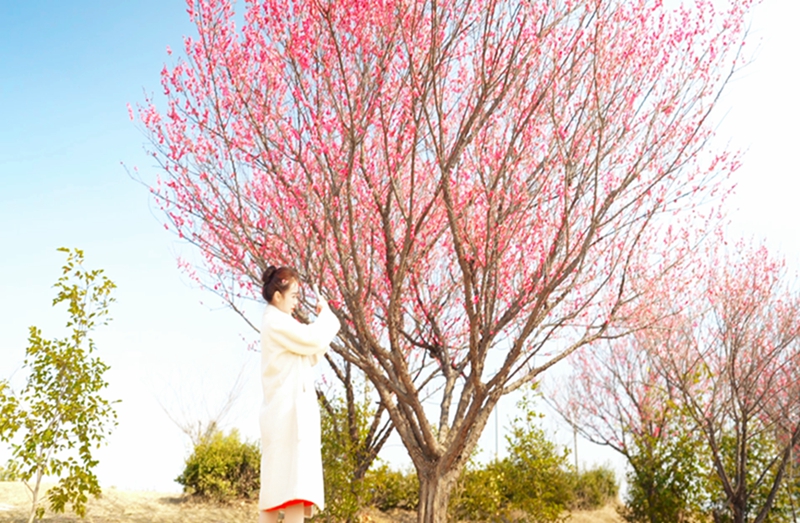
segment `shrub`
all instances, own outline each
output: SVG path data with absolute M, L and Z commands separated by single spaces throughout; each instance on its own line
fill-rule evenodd
M 491 521 L 519 519 L 532 522 L 549 522 L 563 520 L 573 497 L 573 480 L 567 463 L 568 451 L 559 449 L 554 443 L 548 440 L 544 431 L 535 425 L 535 420 L 539 417 L 533 410 L 529 399 L 525 398 L 518 404 L 523 416 L 514 420 L 507 440 L 510 456 L 500 461 L 495 461 L 481 468 L 468 466 L 460 478 L 450 502 L 451 513 L 458 519 L 474 521 Z
M 451 495 L 449 511 L 455 520 L 492 521 L 507 517 L 510 509 L 508 495 L 508 486 L 504 475 L 502 463 L 494 461 L 483 467 L 477 467 L 471 462 L 462 473 L 456 486 Z
M 693 440 L 690 432 L 684 434 L 676 434 L 671 438 L 641 437 L 634 440 L 635 448 L 628 456 L 630 467 L 627 477 L 628 488 L 623 516 L 629 523 L 659 523 L 665 521 L 679 523 L 695 521 L 701 518 L 701 506 L 707 495 L 700 479 L 706 475 L 702 469 L 701 462 L 707 460 L 700 454 L 704 448 Z
M 393 509 L 416 510 L 419 500 L 419 482 L 415 472 L 411 471 L 402 472 L 390 469 L 385 463 L 379 463 L 377 467 L 373 467 L 368 471 L 366 479 L 369 496 L 369 504 L 383 511 L 387 511 Z
M 532 438 L 529 434 L 528 445 L 536 441 L 540 448 L 538 460 L 531 459 L 531 452 L 527 456 L 527 465 L 520 469 L 518 464 L 521 457 L 492 462 L 482 467 L 468 467 L 462 475 L 451 499 L 451 514 L 457 520 L 482 521 L 508 521 L 516 519 L 541 522 L 562 520 L 566 510 L 590 510 L 599 508 L 616 499 L 618 495 L 619 488 L 614 471 L 606 466 L 598 467 L 578 473 L 568 469 L 558 454 L 552 454 L 555 447 L 549 441 Z M 531 468 L 542 466 L 538 473 L 531 475 Z M 557 465 L 553 466 L 553 456 Z
M 510 456 L 501 462 L 504 488 L 510 507 L 525 512 L 527 521 L 538 522 L 561 521 L 572 499 L 571 483 L 567 466 L 568 451 L 559 451 L 555 444 L 547 439 L 543 431 L 532 425 L 532 414 L 526 417 L 527 426 L 520 420 L 516 420 L 512 429 L 512 434 L 508 439 Z
M 349 383 L 354 387 L 351 395 L 333 390 L 325 394 L 317 392 L 320 404 L 322 440 L 321 445 L 326 505 L 325 509 L 318 518 L 325 521 L 356 521 L 360 510 L 368 501 L 368 491 L 365 478 L 366 472 L 373 460 L 376 451 L 371 426 L 375 413 L 366 385 Z
M 354 476 L 354 453 L 347 452 L 348 446 L 343 444 L 346 440 L 336 437 L 330 432 L 325 431 L 325 422 L 323 417 L 323 425 L 322 452 L 325 498 L 325 508 L 319 517 L 325 521 L 353 521 L 361 507 L 364 496 L 364 482 L 357 480 Z
M 239 499 L 257 499 L 260 482 L 260 448 L 256 443 L 240 441 L 239 432 L 234 429 L 226 436 L 220 431 L 215 431 L 203 438 L 195 447 L 191 455 L 186 461 L 185 469 L 176 481 L 185 487 L 183 491 L 203 499 L 220 502 L 227 502 Z
M 607 466 L 601 466 L 584 471 L 572 473 L 572 499 L 569 505 L 571 510 L 591 510 L 599 508 L 617 499 L 619 488 L 614 471 Z

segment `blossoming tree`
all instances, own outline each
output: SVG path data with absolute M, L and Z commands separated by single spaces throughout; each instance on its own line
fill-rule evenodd
M 653 522 L 668 521 L 683 523 L 698 520 L 707 497 L 702 479 L 706 474 L 707 453 L 702 452 L 702 438 L 698 438 L 692 421 L 681 407 L 678 390 L 659 373 L 650 360 L 650 353 L 658 346 L 669 347 L 678 336 L 663 328 L 651 328 L 632 333 L 622 338 L 601 343 L 596 347 L 584 348 L 570 358 L 572 373 L 548 381 L 548 400 L 575 431 L 593 443 L 611 448 L 623 456 L 628 465 L 625 509 L 627 521 Z
M 746 2 L 691 2 L 673 9 L 651 0 L 380 0 L 252 0 L 238 20 L 226 0 L 197 0 L 187 4 L 198 33 L 185 41 L 185 57 L 162 71 L 165 108 L 149 98 L 137 109 L 163 176 L 151 187 L 175 231 L 199 248 L 204 260 L 196 277 L 234 306 L 253 295 L 265 264 L 291 264 L 327 295 L 344 326 L 334 346 L 338 356 L 362 370 L 371 382 L 410 455 L 420 479 L 419 521 L 443 521 L 450 491 L 499 398 L 530 381 L 577 348 L 606 335 L 640 290 L 633 276 L 659 264 L 664 217 L 713 195 L 736 159 L 725 154 L 706 154 L 709 113 L 738 60 Z
M 800 322 L 797 315 L 800 305 L 800 297 L 781 260 L 769 254 L 764 247 L 754 248 L 738 243 L 735 254 L 722 255 L 718 260 L 718 266 L 701 285 L 704 295 L 697 305 L 684 313 L 680 332 L 681 342 L 670 351 L 662 347 L 651 353 L 651 361 L 668 382 L 680 392 L 680 402 L 702 435 L 712 459 L 713 471 L 718 480 L 723 502 L 715 511 L 729 513 L 734 523 L 766 521 L 780 492 L 793 452 L 800 444 Z
M 764 249 L 740 243 L 705 260 L 705 269 L 698 271 L 694 289 L 662 289 L 656 308 L 674 308 L 673 314 L 659 314 L 663 320 L 633 337 L 614 341 L 600 362 L 596 354 L 575 361 L 576 374 L 571 381 L 575 385 L 559 405 L 559 411 L 573 418 L 584 434 L 623 453 L 635 468 L 635 457 L 630 454 L 625 439 L 638 437 L 643 433 L 654 439 L 691 440 L 698 446 L 692 453 L 708 457 L 705 474 L 698 471 L 692 455 L 663 471 L 673 480 L 681 478 L 687 464 L 696 474 L 683 489 L 684 495 L 697 488 L 699 477 L 708 474 L 715 479 L 705 487 L 705 510 L 737 523 L 766 521 L 772 510 L 782 503 L 792 504 L 783 487 L 797 488 L 789 473 L 793 454 L 800 444 L 800 320 L 797 316 L 800 297 L 782 262 Z

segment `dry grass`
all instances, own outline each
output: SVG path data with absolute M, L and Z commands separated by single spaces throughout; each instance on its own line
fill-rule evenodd
M 90 499 L 86 518 L 82 519 L 71 513 L 55 515 L 47 513 L 42 521 L 53 523 L 77 523 L 82 521 L 92 523 L 255 523 L 257 519 L 257 507 L 255 503 L 245 503 L 223 506 L 193 502 L 180 495 L 149 492 L 121 491 L 112 488 L 105 490 L 101 499 Z M 19 482 L 0 482 L 0 521 L 7 523 L 26 523 L 31 499 L 26 488 Z M 415 514 L 407 511 L 397 511 L 383 513 L 375 509 L 365 509 L 360 519 L 365 523 L 413 523 L 416 519 Z M 569 523 L 618 523 L 623 522 L 613 507 L 607 507 L 602 510 L 572 513 Z
M 624 521 L 619 515 L 615 506 L 613 505 L 607 505 L 601 509 L 590 511 L 577 511 L 572 513 L 568 523 L 621 523 Z
M 90 498 L 86 518 L 82 519 L 72 513 L 58 514 L 47 513 L 42 521 L 56 523 L 75 523 L 79 522 L 98 523 L 177 523 L 181 522 L 212 523 L 252 523 L 257 521 L 257 507 L 255 503 L 244 503 L 226 506 L 196 503 L 188 500 L 181 495 L 150 492 L 121 491 L 113 489 L 104 489 L 103 496 L 99 499 Z M 20 482 L 0 482 L 0 521 L 11 523 L 26 523 L 30 508 L 30 496 L 27 490 Z

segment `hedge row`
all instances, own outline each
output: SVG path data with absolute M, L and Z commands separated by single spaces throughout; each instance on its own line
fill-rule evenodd
M 546 438 L 542 431 L 531 425 L 516 422 L 509 438 L 510 457 L 487 464 L 471 463 L 463 472 L 451 495 L 450 514 L 461 521 L 512 520 L 522 519 L 536 522 L 557 521 L 569 510 L 599 507 L 616 498 L 618 489 L 613 471 L 607 468 L 598 468 L 577 473 L 567 464 L 567 455 Z M 226 502 L 243 499 L 257 499 L 259 484 L 260 452 L 257 443 L 243 441 L 235 430 L 226 435 L 216 431 L 200 442 L 187 460 L 184 471 L 177 479 L 187 493 L 202 499 L 217 502 Z M 352 477 L 339 473 L 326 473 L 326 495 L 329 506 L 320 518 L 330 521 L 353 520 L 361 507 L 372 506 L 384 511 L 395 509 L 413 510 L 417 508 L 419 483 L 413 471 L 398 471 L 378 462 L 370 469 L 361 483 L 354 488 Z

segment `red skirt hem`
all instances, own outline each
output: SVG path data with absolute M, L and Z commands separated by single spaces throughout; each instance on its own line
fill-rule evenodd
M 283 509 L 289 506 L 297 504 L 303 504 L 305 507 L 313 505 L 313 502 L 307 500 L 301 499 L 294 499 L 283 503 L 280 505 L 270 508 L 263 510 L 269 511 L 273 511 Z

